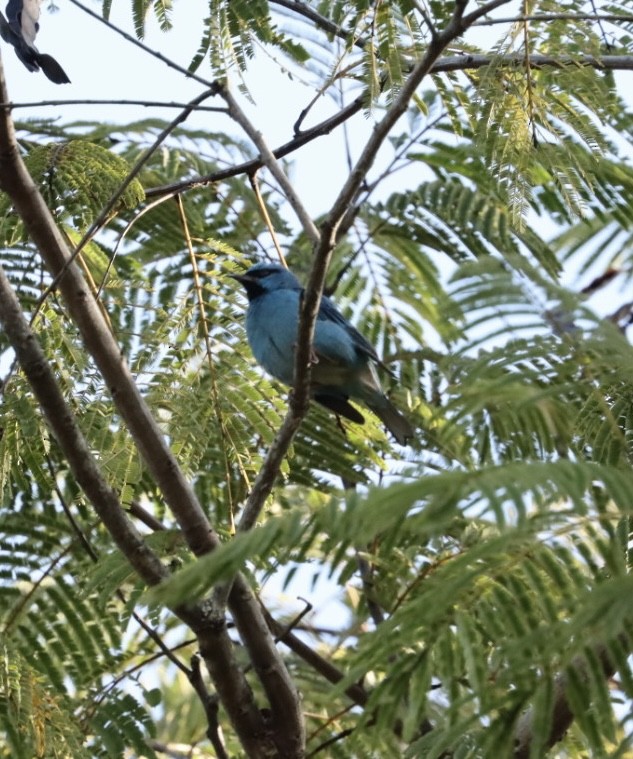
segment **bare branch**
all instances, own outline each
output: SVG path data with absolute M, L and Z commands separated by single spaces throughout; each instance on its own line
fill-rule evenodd
M 291 183 L 264 139 L 260 131 L 255 128 L 226 86 L 219 88 L 218 93 L 227 103 L 229 114 L 244 130 L 256 146 L 260 154 L 261 161 L 276 179 L 284 195 L 295 212 L 308 238 L 314 242 L 319 241 L 319 232 Z
M 512 23 L 521 23 L 527 21 L 543 22 L 560 21 L 577 21 L 625 23 L 633 22 L 633 14 L 610 14 L 588 13 L 543 13 L 541 14 L 520 15 L 509 17 L 483 19 L 474 23 L 473 26 L 485 26 L 500 25 Z
M 119 99 L 115 100 L 101 99 L 61 99 L 59 100 L 31 101 L 32 102 L 14 102 L 0 103 L 0 107 L 9 107 L 14 110 L 18 109 L 39 108 L 50 106 L 56 107 L 74 105 L 98 105 L 109 106 L 116 105 L 127 106 L 132 105 L 144 107 L 173 108 L 176 109 L 189 109 L 192 111 L 201 112 L 228 113 L 226 108 L 220 107 L 198 105 L 192 106 L 191 103 L 183 103 L 171 101 L 156 101 L 134 100 Z
M 288 9 L 305 18 L 330 36 L 336 36 L 346 41 L 350 41 L 351 31 L 347 31 L 320 14 L 304 2 L 299 2 L 296 0 L 271 0 L 272 4 Z M 353 45 L 360 49 L 364 49 L 366 42 L 361 38 L 353 38 Z
M 87 14 L 117 33 L 129 42 L 164 63 L 171 68 L 183 74 L 188 78 L 193 79 L 206 87 L 213 87 L 212 82 L 205 79 L 174 62 L 122 30 L 118 27 L 107 20 L 103 16 L 89 8 L 77 0 L 70 0 L 70 2 Z
M 604 70 L 633 70 L 633 55 L 609 55 L 597 57 L 588 55 L 576 56 L 551 56 L 534 54 L 529 56 L 529 63 L 532 69 L 545 68 L 564 68 L 570 66 L 584 66 Z M 499 67 L 520 68 L 526 63 L 525 55 L 519 53 L 494 57 L 488 54 L 470 54 L 447 56 L 434 63 L 428 73 L 434 74 L 481 69 L 493 64 Z M 331 117 L 304 131 L 294 138 L 271 152 L 278 159 L 290 154 L 316 139 L 329 134 L 361 110 L 365 102 L 364 96 L 360 96 Z M 152 188 L 146 189 L 146 197 L 150 198 L 181 191 L 186 191 L 244 174 L 250 174 L 265 164 L 259 158 L 191 179 Z
M 345 675 L 328 660 L 319 655 L 315 650 L 292 632 L 288 630 L 287 626 L 280 623 L 272 617 L 268 611 L 264 610 L 266 620 L 276 639 L 283 643 L 317 672 L 330 682 L 336 684 L 343 680 Z M 361 684 L 353 684 L 345 689 L 345 693 L 356 705 L 363 706 L 367 703 L 368 695 Z

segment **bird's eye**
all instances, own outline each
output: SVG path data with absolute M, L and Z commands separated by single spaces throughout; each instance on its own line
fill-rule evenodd
M 271 275 L 273 271 L 269 269 L 261 269 L 256 271 L 252 272 L 251 276 L 261 279 Z

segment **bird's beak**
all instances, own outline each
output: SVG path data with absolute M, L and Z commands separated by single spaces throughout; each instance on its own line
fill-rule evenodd
M 255 279 L 251 277 L 246 273 L 244 274 L 233 274 L 229 276 L 240 283 L 241 285 L 246 286 L 248 283 L 256 281 Z

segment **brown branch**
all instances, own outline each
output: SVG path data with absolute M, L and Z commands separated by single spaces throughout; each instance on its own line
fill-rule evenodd
M 260 190 L 259 183 L 257 177 L 257 172 L 249 175 L 249 181 L 255 196 L 256 202 L 263 220 L 267 228 L 270 235 L 280 263 L 287 268 L 287 265 L 281 247 L 278 236 L 274 227 L 264 199 Z
M 477 21 L 473 26 L 488 26 L 512 23 L 522 23 L 526 21 L 544 22 L 559 21 L 559 20 L 601 22 L 603 21 L 616 23 L 621 22 L 633 22 L 633 15 L 629 14 L 610 14 L 588 13 L 544 13 L 542 14 L 519 15 L 512 17 L 506 17 L 486 19 Z
M 254 143 L 259 152 L 261 162 L 270 172 L 276 180 L 282 192 L 297 216 L 308 238 L 315 244 L 319 239 L 319 232 L 291 183 L 273 153 L 268 146 L 260 131 L 252 124 L 227 87 L 223 86 L 218 89 L 218 93 L 227 103 L 229 114 L 242 128 Z
M 530 65 L 533 69 L 544 68 L 564 68 L 570 66 L 583 66 L 606 70 L 633 70 L 633 55 L 609 55 L 597 57 L 588 55 L 576 56 L 551 56 L 534 54 L 528 57 Z M 278 159 L 291 154 L 319 137 L 326 136 L 356 114 L 361 111 L 366 101 L 364 94 L 355 99 L 337 113 L 302 133 L 270 152 Z M 448 56 L 434 63 L 428 73 L 433 75 L 458 71 L 477 70 L 493 64 L 500 67 L 519 68 L 525 64 L 525 55 L 517 53 L 498 57 L 482 54 L 466 54 L 455 56 Z M 146 189 L 146 197 L 150 198 L 198 188 L 236 176 L 253 173 L 264 165 L 261 159 L 257 158 L 232 167 L 178 182 Z
M 364 97 L 359 97 L 333 116 L 321 122 L 316 126 L 302 133 L 272 152 L 275 158 L 279 159 L 297 150 L 318 137 L 326 135 L 363 108 Z M 153 197 L 206 185 L 236 176 L 253 173 L 264 165 L 261 159 L 257 158 L 226 169 L 221 170 L 195 178 L 145 190 L 147 198 Z
M 265 618 L 276 639 L 282 642 L 311 667 L 328 681 L 333 684 L 337 684 L 344 679 L 344 674 L 328 660 L 319 655 L 314 649 L 297 636 L 284 625 L 273 618 L 268 611 L 264 609 Z M 367 703 L 368 695 L 364 688 L 359 684 L 352 684 L 345 689 L 345 693 L 356 705 L 363 706 Z
M 189 678 L 192 685 L 196 691 L 205 711 L 205 715 L 207 719 L 207 729 L 206 734 L 212 745 L 216 755 L 217 759 L 229 759 L 222 738 L 218 720 L 218 716 L 219 706 L 217 697 L 210 694 L 205 685 L 200 666 L 200 658 L 195 654 L 191 659 L 191 673 Z
M 111 393 L 113 400 L 153 478 L 174 515 L 191 550 L 199 557 L 219 545 L 219 540 L 133 379 L 129 368 L 79 267 L 73 262 L 65 241 L 21 159 L 8 107 L 0 110 L 0 186 L 10 197 L 28 232 L 53 276 L 60 275 L 59 288 L 70 314 L 80 330 L 86 350 L 94 359 Z M 233 645 L 227 633 L 223 612 L 203 604 L 173 609 L 197 635 L 201 651 L 223 704 L 248 756 L 264 757 L 275 751 L 289 758 L 302 755 L 303 728 L 298 695 L 264 621 L 260 608 L 244 579 L 239 577 L 229 601 L 234 619 L 273 709 L 272 729 L 258 708 L 252 691 L 234 656 Z M 120 508 L 121 516 L 113 525 L 115 539 L 128 540 L 132 565 L 147 573 L 143 541 Z M 168 574 L 158 561 L 153 578 L 140 575 L 155 584 Z M 3 72 L 0 70 L 0 101 L 9 102 Z M 72 415 L 60 413 L 60 422 L 72 421 Z M 76 476 L 81 485 L 84 475 L 83 470 Z M 92 503 L 99 492 L 87 494 Z M 135 535 L 139 541 L 137 549 L 133 549 Z M 124 528 L 132 530 L 129 534 L 120 532 Z M 115 493 L 113 505 L 119 505 Z
M 303 17 L 329 35 L 334 37 L 338 37 L 343 40 L 348 41 L 354 30 L 348 31 L 344 29 L 320 14 L 304 2 L 299 2 L 296 0 L 271 0 L 271 4 L 280 6 L 292 11 L 298 15 Z M 364 49 L 366 42 L 361 38 L 354 38 L 353 44 L 360 49 Z
M 0 266 L 0 321 L 38 402 L 75 478 L 118 547 L 141 578 L 150 585 L 156 585 L 170 574 L 145 542 L 125 513 L 114 490 L 108 485 L 93 456 L 92 452 L 59 388 L 50 365 L 22 313 L 19 302 L 3 270 Z M 174 607 L 174 612 L 195 632 L 207 665 L 243 745 L 253 757 L 266 757 L 269 752 L 261 746 L 268 743 L 266 726 L 255 704 L 251 690 L 233 656 L 232 645 L 222 621 L 214 626 L 210 625 L 208 615 L 201 606 Z
M 549 734 L 546 741 L 545 747 L 550 748 L 562 739 L 573 723 L 574 715 L 566 693 L 569 675 L 561 671 L 553 680 L 552 722 Z M 534 738 L 534 710 L 530 708 L 519 720 L 515 730 L 515 740 L 514 759 L 529 759 Z M 598 658 L 604 677 L 609 680 L 615 673 L 616 669 L 615 664 L 608 651 L 606 646 L 597 646 L 592 653 Z M 578 678 L 584 682 L 588 679 L 587 665 L 584 657 L 579 656 L 574 658 L 570 666 Z M 623 642 L 624 636 L 619 636 Z

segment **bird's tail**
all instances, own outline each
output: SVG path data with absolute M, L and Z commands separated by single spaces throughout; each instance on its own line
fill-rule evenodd
M 406 445 L 415 437 L 413 428 L 409 422 L 382 393 L 364 401 L 367 405 L 383 423 L 399 444 Z
M 36 58 L 37 62 L 48 79 L 57 84 L 70 83 L 70 80 L 60 64 L 51 56 L 47 54 L 36 52 Z

